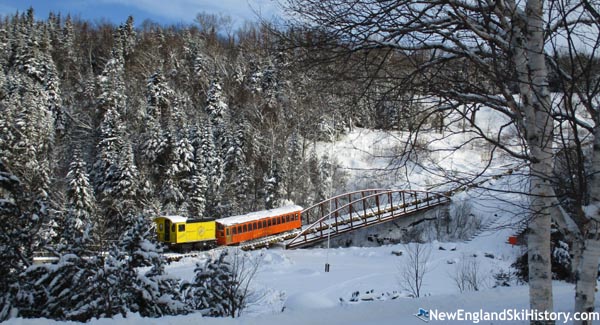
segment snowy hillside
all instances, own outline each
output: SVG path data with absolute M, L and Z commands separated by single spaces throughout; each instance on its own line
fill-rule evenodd
M 257 256 L 263 254 L 261 268 L 253 283 L 253 303 L 238 319 L 208 318 L 200 319 L 200 314 L 154 319 L 145 319 L 135 315 L 124 318 L 93 320 L 92 324 L 358 324 L 419 324 L 423 322 L 413 315 L 421 308 L 450 312 L 462 309 L 469 311 L 500 312 L 506 309 L 524 310 L 529 304 L 528 287 L 518 282 L 514 276 L 508 280 L 510 287 L 494 287 L 496 282 L 493 276 L 501 271 L 508 271 L 515 258 L 523 253 L 523 247 L 508 244 L 508 237 L 517 233 L 522 214 L 517 203 L 523 199 L 516 194 L 501 194 L 480 188 L 457 194 L 453 199 L 454 207 L 464 201 L 470 201 L 472 212 L 482 223 L 481 229 L 465 240 L 450 242 L 433 241 L 429 243 L 404 245 L 400 244 L 377 247 L 317 248 L 286 251 L 279 247 L 248 253 Z M 374 131 L 359 130 L 341 139 L 334 147 L 320 146 L 321 153 L 330 150 L 337 159 L 339 165 L 349 171 L 347 182 L 355 186 L 374 187 L 382 186 L 401 187 L 404 175 L 394 178 L 385 173 L 371 171 L 389 165 L 389 159 L 381 158 L 394 149 L 394 136 Z M 412 298 L 400 275 L 403 266 L 408 265 L 408 252 L 418 246 L 429 253 L 420 298 Z M 210 252 L 198 257 L 186 257 L 167 266 L 168 273 L 186 280 L 193 280 L 195 263 L 203 262 Z M 556 311 L 570 311 L 573 307 L 573 288 L 570 284 L 555 282 Z M 477 149 L 467 149 L 440 160 L 441 164 L 450 164 L 467 169 L 480 162 L 472 158 Z M 481 187 L 495 189 L 519 188 L 522 180 L 520 175 L 508 175 L 485 183 Z M 463 287 L 462 294 L 457 283 L 461 268 L 473 269 L 477 277 L 478 291 Z M 415 168 L 409 177 L 422 185 L 431 177 Z M 46 320 L 11 319 L 7 324 L 47 324 Z M 324 272 L 325 262 L 331 265 L 330 272 Z

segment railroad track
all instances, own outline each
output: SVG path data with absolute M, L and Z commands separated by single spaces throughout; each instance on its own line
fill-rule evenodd
M 169 252 L 163 253 L 168 262 L 175 262 L 187 257 L 200 257 L 206 255 L 212 255 L 228 248 L 237 248 L 246 251 L 266 248 L 284 241 L 293 238 L 299 234 L 301 230 L 297 229 L 291 231 L 243 242 L 236 246 L 220 246 L 204 251 L 192 251 L 185 253 L 173 253 Z

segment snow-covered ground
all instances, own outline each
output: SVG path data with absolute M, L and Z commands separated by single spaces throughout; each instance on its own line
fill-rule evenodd
M 493 275 L 501 270 L 508 271 L 517 256 L 523 253 L 522 247 L 508 244 L 508 237 L 515 234 L 524 215 L 519 204 L 524 199 L 516 194 L 492 192 L 479 188 L 455 195 L 453 205 L 465 199 L 471 203 L 473 213 L 482 220 L 484 227 L 469 240 L 456 242 L 434 242 L 420 244 L 390 245 L 377 247 L 319 248 L 286 251 L 278 247 L 249 253 L 254 255 L 263 254 L 263 262 L 252 286 L 258 299 L 238 318 L 201 318 L 199 314 L 153 319 L 146 319 L 133 315 L 123 318 L 92 320 L 92 324 L 249 324 L 379 324 L 423 324 L 415 315 L 421 308 L 446 312 L 466 311 L 501 312 L 506 309 L 521 311 L 529 308 L 528 286 L 513 280 L 510 287 L 494 287 Z M 351 188 L 407 187 L 406 177 L 410 177 L 413 188 L 426 187 L 434 183 L 436 178 L 423 172 L 422 168 L 416 167 L 407 172 L 392 173 L 372 170 L 386 168 L 402 135 L 363 130 L 357 130 L 334 143 L 321 146 L 318 152 L 332 154 L 342 168 L 348 173 L 346 182 Z M 400 271 L 408 260 L 408 251 L 417 245 L 430 252 L 420 298 L 411 298 L 400 277 Z M 451 155 L 438 152 L 434 158 L 442 167 L 467 171 L 481 166 L 481 148 L 467 147 Z M 479 291 L 460 292 L 455 282 L 457 269 L 466 262 L 476 266 L 480 286 Z M 554 282 L 555 311 L 566 312 L 573 310 L 574 292 L 572 284 Z M 168 272 L 183 279 L 192 280 L 195 263 L 204 261 L 204 257 L 188 257 L 167 266 Z M 495 189 L 523 189 L 523 177 L 516 173 L 486 182 L 483 186 Z M 45 320 L 10 319 L 7 324 L 48 324 L 54 322 Z M 497 160 L 494 165 L 501 171 L 510 161 Z M 505 323 L 505 322 L 478 320 L 453 323 Z M 350 301 L 355 291 L 359 291 L 358 302 Z M 330 263 L 330 272 L 324 272 L 325 263 Z M 525 324 L 526 319 L 507 322 Z

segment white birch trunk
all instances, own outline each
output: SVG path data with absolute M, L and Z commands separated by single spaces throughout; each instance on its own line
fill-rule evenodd
M 592 157 L 592 163 L 588 172 L 589 178 L 588 182 L 590 197 L 588 209 L 584 209 L 586 218 L 590 221 L 585 230 L 585 242 L 578 261 L 576 275 L 575 312 L 589 312 L 594 311 L 596 282 L 598 274 L 598 267 L 600 260 L 600 177 L 599 173 L 600 169 L 600 119 L 598 110 L 596 110 L 596 114 L 593 118 L 595 122 L 594 133 L 594 139 Z M 591 324 L 591 322 L 579 322 L 575 324 Z
M 594 238 L 592 239 L 586 239 L 584 243 L 583 252 L 578 264 L 576 276 L 575 312 L 590 312 L 594 311 L 594 301 L 596 285 L 598 273 L 598 266 L 600 259 L 600 241 Z M 591 324 L 591 321 L 577 321 L 573 324 Z
M 544 45 L 543 0 L 528 0 L 525 9 L 526 19 L 519 24 L 514 27 L 520 32 L 521 36 L 513 40 L 514 62 L 517 71 L 523 110 L 526 141 L 532 158 L 530 169 L 530 204 L 531 218 L 527 240 L 528 248 L 529 282 L 530 308 L 539 312 L 548 311 L 553 311 L 550 234 L 551 222 L 550 216 L 553 196 L 553 192 L 549 178 L 552 173 L 552 159 L 551 144 L 552 135 L 551 104 L 547 78 L 547 72 L 543 50 Z

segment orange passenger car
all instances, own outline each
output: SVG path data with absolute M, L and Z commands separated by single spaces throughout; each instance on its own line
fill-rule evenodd
M 301 216 L 302 207 L 295 205 L 270 210 L 254 212 L 244 215 L 230 217 L 216 220 L 217 226 L 216 237 L 218 245 L 231 245 L 250 240 L 280 233 L 302 227 Z

